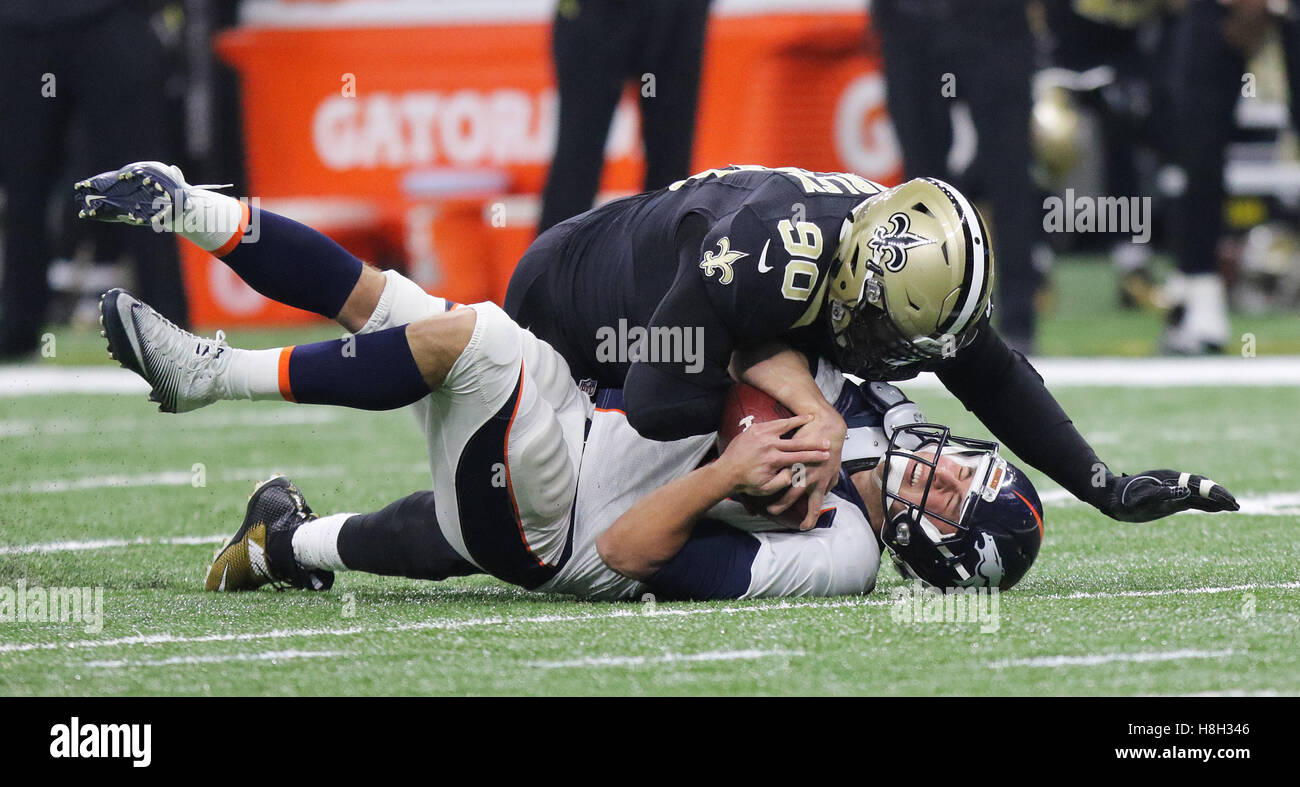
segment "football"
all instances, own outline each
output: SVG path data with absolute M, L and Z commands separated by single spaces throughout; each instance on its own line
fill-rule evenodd
M 754 387 L 738 382 L 728 392 L 718 435 L 718 450 L 721 454 L 736 436 L 755 424 L 792 417 L 794 413 L 770 395 Z M 767 514 L 767 506 L 778 500 L 785 490 L 767 496 L 739 495 L 735 498 L 751 513 L 768 518 L 786 527 L 796 528 L 806 515 L 808 502 L 807 497 L 801 498 L 779 515 Z

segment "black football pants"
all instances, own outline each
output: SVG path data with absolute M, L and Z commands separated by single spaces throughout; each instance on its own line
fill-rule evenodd
M 560 3 L 553 29 L 552 45 L 559 96 L 559 128 L 554 156 L 543 193 L 539 234 L 559 222 L 592 208 L 604 163 L 604 150 L 613 115 L 626 84 L 631 80 L 640 92 L 641 129 L 646 165 L 644 188 L 652 191 L 689 176 L 699 87 L 701 61 L 710 0 L 581 0 Z M 648 95 L 650 84 L 642 81 L 645 75 L 653 76 L 653 95 Z
M 1003 336 L 1017 340 L 1031 340 L 1035 324 L 1033 299 L 1041 278 L 1032 263 L 1031 250 L 1041 230 L 1031 175 L 1030 115 L 1034 44 L 1023 2 L 946 0 L 877 0 L 872 6 L 873 25 L 881 41 L 887 91 L 887 105 L 903 155 L 906 177 L 936 177 L 950 182 L 971 199 L 981 202 L 994 241 L 997 275 L 994 317 Z M 979 142 L 975 162 L 959 177 L 948 171 L 948 156 L 953 140 L 950 112 L 954 99 L 967 103 Z
M 1234 131 L 1234 110 L 1243 93 L 1244 56 L 1225 40 L 1222 25 L 1228 11 L 1216 2 L 1197 0 L 1191 2 L 1175 29 L 1170 68 L 1174 83 L 1174 126 L 1170 134 L 1175 150 L 1175 157 L 1186 176 L 1186 187 L 1176 204 L 1174 220 L 1174 248 L 1180 270 L 1191 275 L 1217 271 L 1217 247 L 1223 228 L 1223 215 L 1225 150 Z M 1291 119 L 1294 126 L 1300 116 L 1300 21 L 1291 19 L 1280 22 L 1291 101 Z
M 47 222 L 47 208 L 52 194 L 66 226 L 77 220 L 71 198 L 72 182 L 64 182 L 69 127 L 78 115 L 86 133 L 75 159 L 86 167 L 80 178 L 134 161 L 168 157 L 169 150 L 163 130 L 166 111 L 162 84 L 167 75 L 163 49 L 141 8 L 130 2 L 73 27 L 38 30 L 0 29 L 0 173 L 7 195 L 3 272 L 0 276 L 0 355 L 36 350 L 50 300 L 47 274 L 52 251 Z M 103 232 L 121 235 L 115 245 L 132 253 L 138 266 L 137 294 L 179 325 L 188 323 L 187 305 L 180 276 L 175 236 L 106 224 Z

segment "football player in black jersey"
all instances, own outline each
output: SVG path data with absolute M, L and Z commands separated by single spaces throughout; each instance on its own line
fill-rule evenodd
M 768 511 L 781 513 L 803 494 L 810 496 L 804 529 L 814 525 L 823 494 L 838 477 L 846 423 L 821 395 L 809 370 L 819 356 L 872 380 L 901 380 L 929 368 L 1011 450 L 1077 496 L 1117 519 L 1141 522 L 1187 509 L 1236 510 L 1236 502 L 1224 488 L 1201 476 L 1167 470 L 1117 477 L 1096 457 L 1023 356 L 1007 348 L 988 323 L 993 257 L 980 216 L 958 192 L 940 181 L 919 178 L 889 190 L 854 175 L 735 166 L 705 173 L 660 190 L 620 200 L 557 225 L 540 236 L 521 261 L 506 298 L 506 311 L 561 353 L 574 378 L 622 390 L 628 423 L 645 437 L 663 440 L 715 432 L 733 376 L 765 391 L 810 421 L 800 428 L 801 439 L 824 439 L 833 449 Z M 391 278 L 364 264 L 315 230 L 215 191 L 186 183 L 179 168 L 159 162 L 138 162 L 77 182 L 74 193 L 81 217 L 174 231 L 217 256 L 255 290 L 277 301 L 330 317 L 358 335 L 313 344 L 247 352 L 184 332 L 153 312 L 114 295 L 122 326 L 144 314 L 150 340 L 117 342 L 132 349 L 128 365 L 158 365 L 165 356 L 189 371 L 162 373 L 154 397 L 166 411 L 183 412 L 222 398 L 264 398 L 385 410 L 417 403 L 444 384 L 445 349 L 446 314 L 435 314 L 380 330 L 366 331 Z
M 1118 477 L 1097 457 L 1024 357 L 1006 346 L 989 322 L 994 263 L 989 237 L 979 213 L 958 191 L 937 179 L 919 178 L 889 189 L 850 173 L 815 173 L 790 167 L 735 166 L 702 173 L 663 189 L 618 200 L 556 225 L 538 238 L 518 264 L 507 293 L 505 311 L 564 355 L 575 378 L 623 390 L 629 422 L 644 436 L 666 441 L 715 430 L 733 376 L 765 390 L 797 413 L 816 416 L 804 429 L 833 441 L 832 460 L 807 469 L 805 488 L 793 489 L 769 510 L 778 514 L 805 493 L 810 496 L 806 527 L 811 527 L 825 491 L 837 476 L 845 424 L 818 393 L 808 368 L 789 364 L 778 350 L 789 345 L 811 359 L 821 356 L 866 379 L 897 381 L 931 370 L 1006 446 L 1074 494 L 1117 520 L 1146 521 L 1191 508 L 1210 511 L 1237 509 L 1226 489 L 1202 477 L 1165 469 Z

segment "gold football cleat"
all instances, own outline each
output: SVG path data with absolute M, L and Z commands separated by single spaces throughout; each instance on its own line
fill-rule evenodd
M 333 572 L 303 569 L 293 559 L 291 542 L 293 530 L 299 525 L 316 518 L 299 490 L 284 476 L 277 475 L 258 485 L 250 497 L 245 518 L 238 531 L 217 553 L 206 577 L 205 588 L 209 591 L 231 591 L 252 590 L 269 583 L 278 589 L 293 587 L 322 591 L 333 585 Z M 273 556 L 273 539 L 279 548 Z

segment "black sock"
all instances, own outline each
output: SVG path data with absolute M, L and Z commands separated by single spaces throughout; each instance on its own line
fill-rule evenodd
M 376 512 L 350 517 L 339 530 L 337 546 L 339 556 L 349 569 L 376 574 L 431 580 L 481 573 L 474 565 L 457 554 L 442 534 L 437 521 L 433 491 L 422 491 L 399 500 Z
M 299 565 L 294 554 L 292 542 L 294 533 L 303 522 L 299 522 L 292 527 L 278 528 L 269 528 L 267 535 L 266 552 L 271 573 L 277 580 L 289 583 L 294 586 L 316 591 L 330 590 L 334 582 L 334 575 L 331 571 L 307 569 Z

